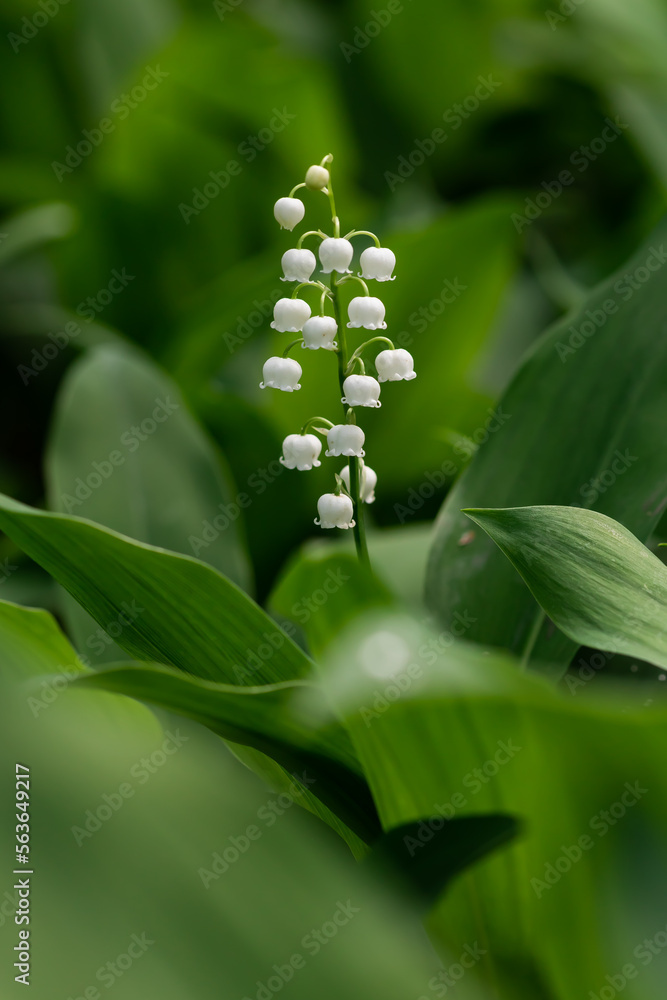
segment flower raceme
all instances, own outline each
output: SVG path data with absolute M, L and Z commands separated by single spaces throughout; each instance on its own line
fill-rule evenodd
M 406 351 L 398 348 L 384 335 L 371 337 L 348 355 L 345 329 L 383 331 L 387 328 L 384 303 L 370 292 L 367 281 L 393 282 L 396 259 L 390 248 L 382 247 L 376 234 L 356 229 L 342 236 L 334 198 L 330 169 L 333 158 L 330 154 L 319 163 L 309 167 L 302 182 L 274 204 L 274 215 L 281 228 L 291 231 L 305 218 L 306 206 L 295 193 L 301 189 L 328 197 L 333 227 L 332 235 L 319 230 L 307 231 L 282 256 L 283 281 L 297 283 L 290 297 L 283 297 L 275 304 L 271 326 L 276 332 L 295 334 L 298 338 L 287 344 L 281 357 L 273 356 L 264 363 L 262 387 L 292 392 L 301 388 L 302 367 L 287 355 L 297 345 L 312 351 L 320 349 L 337 354 L 339 382 L 345 422 L 335 423 L 319 415 L 308 420 L 299 433 L 289 434 L 284 440 L 280 462 L 287 468 L 306 472 L 320 466 L 321 436 L 327 439 L 326 457 L 346 456 L 348 463 L 336 477 L 335 491 L 319 497 L 316 523 L 324 529 L 353 529 L 359 558 L 368 561 L 361 505 L 374 502 L 377 474 L 363 462 L 365 433 L 357 423 L 357 408 L 380 408 L 381 383 L 415 379 L 413 357 Z M 377 340 L 387 345 L 374 359 L 377 378 L 367 373 L 363 353 Z M 359 254 L 360 272 L 352 274 L 353 239 L 364 236 L 373 242 Z M 342 322 L 340 295 L 348 282 L 354 282 L 359 293 L 349 298 L 346 324 Z M 317 254 L 303 245 L 305 239 L 319 239 Z M 317 296 L 317 305 L 305 300 L 305 294 Z

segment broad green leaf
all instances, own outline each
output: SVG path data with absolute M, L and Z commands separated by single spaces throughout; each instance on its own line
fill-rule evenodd
M 463 477 L 449 495 L 439 517 L 428 571 L 427 600 L 445 627 L 457 611 L 474 619 L 467 634 L 468 639 L 525 654 L 532 668 L 565 670 L 577 646 L 572 640 L 538 621 L 542 613 L 533 597 L 490 538 L 476 530 L 470 538 L 470 523 L 461 507 L 510 507 L 546 504 L 584 506 L 601 511 L 624 525 L 642 541 L 647 538 L 659 518 L 667 486 L 667 466 L 663 459 L 664 386 L 667 375 L 667 340 L 664 335 L 667 289 L 662 272 L 666 258 L 667 223 L 663 221 L 624 268 L 592 292 L 582 306 L 551 329 L 528 354 L 501 401 L 496 419 L 480 430 L 481 446 Z
M 33 717 L 21 693 L 0 679 L 0 753 L 4 762 L 28 765 L 31 773 L 31 849 L 39 874 L 32 880 L 31 942 L 41 942 L 41 959 L 32 963 L 29 994 L 35 1000 L 106 995 L 109 983 L 122 1000 L 255 998 L 260 983 L 265 983 L 298 952 L 305 959 L 284 992 L 294 1000 L 365 1000 L 377 990 L 388 1000 L 417 997 L 440 964 L 413 910 L 347 856 L 322 828 L 298 808 L 299 789 L 293 785 L 290 798 L 270 793 L 229 755 L 216 737 L 189 721 L 168 719 L 164 732 L 145 708 L 121 728 L 113 715 L 102 718 L 101 705 L 121 700 L 114 694 L 68 689 L 38 719 Z M 13 915 L 17 900 L 12 863 L 3 871 L 0 958 L 8 974 L 2 998 L 18 998 L 27 990 L 12 980 L 18 937 Z M 11 863 L 16 849 L 15 810 L 0 810 L 0 850 Z M 340 930 L 315 956 L 311 934 L 337 915 Z M 347 924 L 339 904 L 354 906 Z M 121 975 L 111 980 L 110 962 Z M 133 936 L 148 944 L 140 951 Z
M 648 826 L 659 839 L 667 836 L 667 822 L 663 806 L 667 783 L 663 764 L 667 750 L 667 705 L 664 698 L 644 708 L 645 694 L 628 687 L 615 696 L 597 700 L 561 694 L 536 676 L 519 672 L 513 659 L 427 631 L 410 619 L 376 614 L 355 624 L 331 650 L 326 675 L 330 695 L 347 721 L 386 831 L 430 817 L 450 820 L 501 813 L 516 817 L 524 829 L 519 840 L 474 865 L 455 881 L 429 920 L 432 933 L 452 953 L 461 954 L 467 944 L 477 941 L 484 950 L 477 967 L 498 1000 L 568 1000 L 600 989 L 615 957 L 609 946 L 607 900 L 600 897 L 599 888 L 627 850 L 623 841 L 639 825 Z M 637 942 L 636 928 L 623 942 L 630 955 Z M 440 824 L 425 822 L 425 840 Z
M 311 671 L 311 661 L 245 593 L 211 567 L 188 556 L 168 552 L 128 538 L 82 519 L 37 510 L 0 495 L 0 527 L 33 559 L 49 571 L 111 635 L 117 634 L 118 644 L 138 658 L 165 662 L 200 677 L 231 683 L 269 683 L 303 677 Z
M 117 633 L 118 644 L 139 659 L 162 662 L 199 677 L 225 683 L 252 686 L 302 678 L 311 673 L 313 662 L 248 596 L 212 568 L 192 558 L 171 553 L 135 541 L 81 519 L 35 510 L 0 495 L 0 525 L 31 557 L 51 573 L 111 635 Z M 303 803 L 336 828 L 353 847 L 356 838 L 312 796 L 306 792 Z M 271 762 L 258 761 L 258 771 L 282 783 L 284 776 Z M 249 756 L 241 747 L 239 755 L 255 767 L 255 750 Z
M 292 560 L 279 580 L 270 598 L 270 606 L 274 611 L 300 626 L 304 632 L 313 655 L 317 658 L 351 619 L 374 607 L 386 607 L 394 603 L 391 594 L 358 560 L 352 553 L 333 551 L 329 545 L 307 544 L 303 551 Z
M 667 668 L 667 567 L 619 523 L 606 516 L 589 510 L 569 507 L 544 506 L 496 510 L 466 510 L 467 515 L 485 530 L 522 576 L 535 598 L 553 622 L 570 638 L 583 645 L 636 657 Z
M 249 589 L 250 571 L 239 534 L 239 507 L 230 506 L 236 493 L 222 458 L 189 412 L 175 383 L 137 351 L 128 347 L 108 346 L 90 352 L 72 366 L 60 390 L 46 458 L 46 468 L 50 505 L 54 511 L 82 516 L 141 541 L 187 555 L 198 555 L 244 589 Z M 94 662 L 118 660 L 119 647 L 106 637 L 101 638 L 91 617 L 69 598 L 65 602 L 66 619 L 79 647 Z
M 96 688 L 128 695 L 154 704 L 198 721 L 227 740 L 260 751 L 278 763 L 307 789 L 312 786 L 312 792 L 366 842 L 376 839 L 379 829 L 375 809 L 346 732 L 334 724 L 321 733 L 293 714 L 290 706 L 299 683 L 284 683 L 261 687 L 245 687 L 217 684 L 180 673 L 160 664 L 117 664 L 87 675 L 77 682 L 80 688 Z
M 76 220 L 76 214 L 69 205 L 63 202 L 51 202 L 26 210 L 3 222 L 4 237 L 0 243 L 0 265 L 4 265 L 23 254 L 31 251 L 51 241 L 62 239 L 72 233 Z

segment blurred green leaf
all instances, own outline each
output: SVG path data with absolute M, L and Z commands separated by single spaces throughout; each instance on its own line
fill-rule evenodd
M 608 913 L 595 890 L 616 867 L 624 823 L 644 823 L 660 837 L 667 835 L 664 807 L 667 784 L 663 763 L 667 747 L 667 705 L 663 697 L 652 707 L 643 707 L 643 697 L 630 687 L 596 700 L 559 694 L 541 678 L 518 672 L 516 662 L 502 654 L 454 642 L 450 636 L 429 631 L 410 619 L 376 613 L 353 625 L 330 652 L 325 676 L 330 696 L 347 723 L 371 787 L 385 831 L 421 820 L 421 842 L 428 844 L 444 821 L 501 813 L 516 817 L 524 829 L 520 840 L 479 863 L 456 880 L 429 920 L 431 932 L 451 954 L 461 954 L 475 940 L 481 947 L 477 968 L 495 997 L 510 1000 L 568 1000 L 600 989 L 609 970 L 604 935 Z M 630 955 L 636 943 L 637 927 L 623 941 Z
M 182 674 L 158 664 L 117 664 L 81 678 L 79 685 L 128 695 L 194 719 L 229 741 L 258 750 L 278 763 L 308 790 L 313 785 L 312 792 L 358 835 L 368 842 L 376 838 L 379 830 L 376 812 L 347 735 L 341 727 L 334 726 L 320 732 L 294 714 L 290 706 L 298 684 L 288 683 L 259 687 L 245 687 L 217 684 Z
M 311 671 L 311 661 L 241 589 L 210 567 L 194 559 L 149 546 L 82 519 L 37 510 L 0 495 L 0 526 L 29 556 L 50 572 L 122 647 L 139 658 L 165 662 L 196 676 L 231 683 L 269 683 L 303 677 Z
M 560 629 L 579 644 L 636 657 L 667 668 L 667 568 L 621 524 L 599 513 L 579 508 L 546 506 L 495 510 L 478 509 L 465 511 L 495 542 L 522 576 L 539 604 Z
M 445 626 L 457 610 L 473 618 L 467 639 L 507 648 L 526 656 L 532 668 L 564 672 L 577 645 L 547 623 L 535 637 L 541 612 L 533 597 L 491 540 L 477 532 L 469 539 L 470 524 L 461 507 L 507 507 L 548 504 L 581 506 L 582 501 L 621 522 L 640 539 L 646 539 L 659 519 L 667 486 L 667 469 L 662 457 L 663 439 L 664 384 L 667 377 L 667 344 L 663 331 L 667 292 L 661 275 L 667 226 L 663 221 L 625 267 L 590 294 L 583 306 L 553 327 L 528 354 L 499 405 L 496 416 L 480 437 L 481 445 L 464 477 L 449 495 L 439 517 L 428 571 L 427 600 Z
M 92 351 L 71 368 L 60 389 L 45 462 L 51 507 L 56 511 L 80 515 L 143 542 L 178 552 L 197 555 L 244 589 L 249 589 L 250 571 L 242 546 L 239 517 L 242 509 L 232 501 L 237 495 L 223 459 L 187 410 L 178 386 L 147 359 L 131 348 L 109 346 Z M 65 599 L 66 619 L 79 647 L 96 662 L 118 659 L 118 647 L 113 643 L 100 643 L 91 617 L 75 602 Z

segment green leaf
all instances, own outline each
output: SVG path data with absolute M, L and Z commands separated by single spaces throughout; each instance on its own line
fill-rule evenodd
M 428 920 L 432 934 L 451 954 L 461 954 L 466 945 L 478 940 L 485 953 L 476 967 L 497 1000 L 565 1000 L 599 991 L 615 957 L 606 951 L 607 908 L 598 888 L 626 855 L 625 837 L 644 824 L 660 842 L 667 834 L 667 817 L 662 806 L 667 789 L 667 706 L 664 697 L 645 707 L 646 694 L 631 686 L 614 696 L 596 700 L 559 692 L 540 677 L 519 671 L 516 661 L 503 654 L 456 642 L 450 634 L 429 632 L 412 619 L 376 614 L 354 624 L 330 650 L 325 677 L 331 698 L 346 721 L 371 788 L 385 831 L 423 820 L 424 840 L 446 819 L 478 818 L 495 813 L 515 817 L 522 825 L 522 838 L 481 860 L 457 878 Z M 630 955 L 636 943 L 636 926 L 623 945 Z M 637 796 L 628 796 L 628 786 L 639 788 Z
M 510 841 L 519 833 L 519 825 L 513 817 L 500 814 L 485 815 L 448 819 L 438 816 L 428 816 L 419 821 L 392 828 L 374 845 L 367 864 L 388 870 L 427 910 L 435 905 L 444 890 L 452 880 L 469 866 Z
M 270 597 L 270 606 L 280 615 L 299 625 L 305 634 L 310 650 L 318 658 L 336 635 L 356 616 L 374 607 L 385 607 L 393 603 L 392 596 L 383 584 L 350 553 L 334 551 L 328 544 L 307 544 L 289 564 Z
M 346 732 L 336 724 L 319 732 L 293 712 L 291 704 L 302 683 L 287 683 L 258 687 L 245 687 L 217 684 L 188 676 L 161 665 L 162 664 L 117 664 L 87 675 L 78 682 L 78 687 L 97 688 L 129 695 L 196 720 L 227 740 L 260 751 L 278 763 L 308 790 L 312 786 L 312 792 L 366 842 L 376 839 L 379 833 L 377 814 Z M 311 688 L 316 698 L 318 689 Z
M 667 239 L 667 222 L 662 222 L 624 268 L 591 293 L 582 306 L 551 329 L 528 354 L 486 428 L 480 428 L 482 444 L 466 473 L 449 495 L 438 519 L 427 579 L 427 600 L 445 628 L 458 611 L 475 619 L 465 637 L 477 642 L 505 648 L 528 657 L 531 668 L 565 670 L 577 646 L 571 639 L 545 625 L 534 640 L 541 610 L 491 539 L 477 531 L 469 538 L 470 523 L 461 508 L 511 507 L 548 504 L 586 506 L 608 514 L 644 541 L 658 520 L 667 486 L 667 466 L 663 459 L 664 386 L 667 379 L 667 340 L 664 335 L 667 289 L 662 272 L 663 244 Z
M 125 537 L 82 519 L 37 510 L 0 495 L 0 527 L 33 559 L 51 573 L 108 632 L 116 632 L 119 645 L 138 658 L 165 662 L 200 677 L 231 683 L 270 683 L 304 677 L 311 671 L 311 661 L 244 592 L 212 568 L 192 558 L 168 552 Z
M 495 510 L 466 510 L 467 515 L 485 530 L 522 576 L 535 598 L 554 623 L 568 636 L 580 644 L 640 658 L 667 668 L 667 568 L 622 525 L 608 517 L 589 510 L 570 507 L 544 506 Z
M 149 544 L 190 555 L 196 554 L 246 590 L 250 579 L 249 563 L 242 549 L 238 519 L 223 515 L 235 494 L 228 471 L 211 442 L 187 410 L 177 386 L 148 359 L 130 347 L 107 346 L 90 352 L 71 367 L 58 395 L 46 464 L 50 506 L 58 512 L 76 514 Z M 65 616 L 79 648 L 94 662 L 118 660 L 120 648 L 110 640 L 101 640 L 92 620 L 75 602 L 65 599 Z

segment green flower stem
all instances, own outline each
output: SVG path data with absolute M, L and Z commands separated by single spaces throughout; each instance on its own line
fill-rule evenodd
M 300 236 L 297 242 L 297 249 L 301 249 L 303 241 L 308 237 L 315 235 L 319 237 L 323 240 L 327 238 L 326 234 L 319 230 L 315 231 L 309 231 L 305 233 Z
M 294 289 L 290 298 L 294 299 L 298 297 L 298 293 L 301 289 L 305 287 L 312 286 L 324 289 L 323 295 L 329 292 L 329 290 L 322 282 L 318 281 L 305 281 L 298 284 Z
M 363 287 L 365 296 L 370 296 L 370 292 L 368 287 L 365 281 L 360 277 L 356 275 L 351 274 L 347 274 L 340 278 L 335 284 L 340 285 L 350 280 L 359 282 Z
M 302 344 L 304 341 L 303 337 L 300 337 L 289 344 L 285 349 L 282 356 L 283 358 L 287 357 L 292 348 L 299 344 Z
M 361 471 L 359 458 L 352 455 L 349 459 L 350 481 L 350 494 L 353 504 L 355 515 L 355 525 L 353 529 L 356 550 L 360 563 L 370 567 L 370 562 L 366 540 L 363 507 L 360 496 L 360 487 Z M 341 396 L 345 395 L 343 385 L 346 375 L 346 370 L 349 362 L 348 358 L 345 327 L 341 321 L 341 312 L 338 287 L 339 282 L 335 281 L 332 273 L 331 280 L 331 292 L 335 319 L 338 327 L 338 373 Z M 337 229 L 336 236 L 340 231 L 339 224 L 335 209 L 335 202 L 331 182 L 328 191 L 334 225 Z M 356 423 L 356 416 L 353 408 L 344 404 L 346 423 Z
M 373 233 L 369 231 L 363 231 L 353 230 L 344 237 L 344 238 L 348 240 L 356 236 L 361 235 L 367 236 L 372 238 L 377 248 L 381 248 L 381 243 L 378 237 Z
M 299 433 L 303 435 L 307 433 L 309 428 L 311 428 L 321 433 L 326 434 L 328 429 L 331 429 L 334 425 L 332 422 L 325 418 L 316 415 L 308 420 L 301 429 Z M 325 426 L 323 428 L 315 427 L 314 424 L 321 424 Z
M 360 345 L 350 357 L 347 372 L 349 374 L 354 362 L 360 360 L 360 356 L 366 347 L 375 342 L 381 341 L 387 343 L 393 351 L 395 349 L 394 344 L 389 338 L 382 336 L 377 336 L 372 338 Z M 363 369 L 363 361 L 362 363 L 362 371 Z
M 290 191 L 289 197 L 294 197 L 295 192 L 300 189 L 306 187 L 306 186 L 305 182 L 302 182 L 298 184 Z

